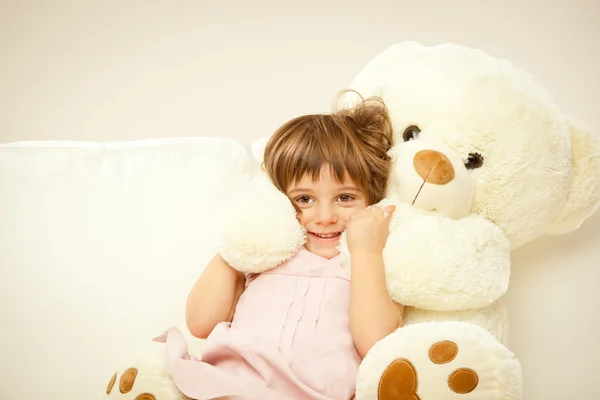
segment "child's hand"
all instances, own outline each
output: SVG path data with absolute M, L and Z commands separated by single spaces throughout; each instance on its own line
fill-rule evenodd
M 389 234 L 389 225 L 392 214 L 395 210 L 395 206 L 389 206 L 385 208 L 385 218 L 384 213 L 379 207 L 369 207 L 353 215 L 347 225 L 346 234 L 349 253 L 358 252 L 381 254 L 386 243 L 387 238 Z

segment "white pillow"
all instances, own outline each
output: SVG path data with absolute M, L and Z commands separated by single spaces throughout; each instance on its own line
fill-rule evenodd
M 118 360 L 175 323 L 185 330 L 184 307 L 187 294 L 215 250 L 214 232 L 220 200 L 249 178 L 252 168 L 249 156 L 240 144 L 230 139 L 214 138 L 183 138 L 104 143 L 56 142 L 29 142 L 0 145 L 0 327 L 0 341 L 2 348 L 0 399 L 94 399 L 103 390 L 112 373 L 110 369 Z

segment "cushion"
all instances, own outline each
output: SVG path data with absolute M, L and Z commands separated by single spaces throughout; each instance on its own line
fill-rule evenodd
M 111 365 L 173 324 L 185 329 L 184 308 L 187 295 L 203 268 L 214 254 L 216 245 L 214 229 L 219 220 L 221 199 L 250 177 L 252 164 L 245 149 L 232 139 L 202 137 L 101 143 L 79 142 L 22 142 L 0 145 L 0 341 L 4 350 L 0 370 L 0 399 L 91 399 L 96 397 L 112 374 Z

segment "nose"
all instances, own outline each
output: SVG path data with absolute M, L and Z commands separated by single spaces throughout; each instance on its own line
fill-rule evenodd
M 415 154 L 413 161 L 414 168 L 417 173 L 425 182 L 440 185 L 446 184 L 452 181 L 455 176 L 455 171 L 449 159 L 443 153 L 433 150 L 423 150 Z
M 315 218 L 315 222 L 320 224 L 324 224 L 324 225 L 336 223 L 338 219 L 338 217 L 333 206 L 329 204 L 319 204 L 317 212 Z

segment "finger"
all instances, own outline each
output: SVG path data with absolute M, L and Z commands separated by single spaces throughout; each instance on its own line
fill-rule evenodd
M 371 211 L 373 215 L 377 217 L 382 219 L 384 218 L 384 214 L 383 210 L 379 207 L 372 207 Z
M 364 218 L 370 214 L 370 209 L 364 209 L 352 215 L 350 219 L 353 220 Z
M 361 213 L 356 213 L 352 215 L 351 214 L 350 221 L 352 221 L 362 218 L 360 214 Z

